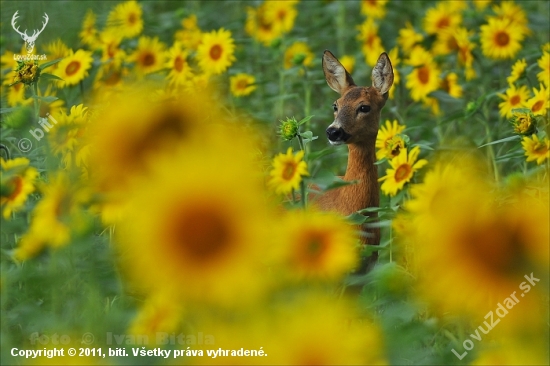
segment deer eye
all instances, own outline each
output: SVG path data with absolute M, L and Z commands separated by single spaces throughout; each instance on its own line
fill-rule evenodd
M 360 112 L 364 113 L 368 113 L 371 109 L 371 107 L 367 105 L 361 105 L 358 110 Z
M 337 112 L 338 110 L 338 108 L 336 104 L 334 104 L 332 105 L 334 112 Z

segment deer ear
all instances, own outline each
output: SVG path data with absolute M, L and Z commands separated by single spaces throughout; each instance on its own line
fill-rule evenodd
M 329 51 L 325 49 L 323 56 L 322 65 L 326 80 L 330 88 L 337 92 L 337 93 L 342 94 L 344 90 L 351 86 L 356 86 L 350 74 L 346 70 L 343 66 L 333 54 Z
M 388 92 L 393 83 L 394 77 L 392 65 L 388 56 L 384 51 L 379 57 L 377 63 L 373 68 L 371 78 L 373 83 L 373 87 L 377 89 L 382 95 Z

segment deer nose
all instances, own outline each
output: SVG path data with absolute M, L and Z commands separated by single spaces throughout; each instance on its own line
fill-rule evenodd
M 344 130 L 342 128 L 330 127 L 328 129 L 327 127 L 326 133 L 329 140 L 330 141 L 342 141 L 345 134 Z
M 336 142 L 345 142 L 348 138 L 352 137 L 346 133 L 343 128 L 339 127 L 330 127 L 328 128 L 327 129 L 327 136 L 329 141 Z

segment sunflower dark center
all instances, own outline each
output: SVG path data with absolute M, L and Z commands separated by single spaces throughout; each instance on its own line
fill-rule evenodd
M 76 61 L 71 61 L 67 66 L 65 70 L 66 75 L 71 76 L 75 74 L 79 70 L 81 65 L 80 62 Z
M 243 80 L 239 80 L 237 84 L 237 89 L 239 90 L 243 90 L 247 88 L 248 86 L 248 82 L 246 80 L 242 79 Z
M 401 164 L 397 169 L 394 176 L 395 176 L 395 178 L 396 182 L 400 182 L 410 176 L 411 168 L 408 164 Z
M 439 29 L 443 29 L 449 26 L 450 24 L 450 19 L 447 17 L 442 17 L 437 23 L 437 28 Z
M 175 228 L 176 242 L 178 247 L 176 251 L 178 251 L 193 263 L 202 264 L 209 262 L 216 259 L 229 249 L 231 243 L 233 231 L 227 217 L 223 216 L 219 209 L 212 207 L 206 207 L 200 206 L 191 208 L 187 204 L 175 221 Z
M 542 107 L 544 103 L 542 100 L 540 100 L 536 102 L 532 107 L 532 111 L 534 112 L 538 112 Z
M 8 197 L 7 196 L 8 200 L 12 200 L 18 196 L 21 192 L 23 187 L 23 180 L 20 176 L 16 176 L 8 183 L 8 187 L 10 188 L 10 193 Z
M 507 46 L 509 44 L 510 40 L 510 36 L 506 32 L 502 31 L 500 32 L 498 32 L 495 37 L 496 44 L 501 47 Z
M 289 180 L 293 178 L 295 174 L 296 169 L 296 165 L 292 162 L 288 162 L 290 163 L 285 164 L 285 166 L 282 173 L 282 176 L 284 180 Z
M 326 252 L 327 244 L 325 239 L 326 233 L 314 231 L 305 234 L 304 239 L 305 243 L 303 256 L 306 262 L 313 263 L 318 263 Z
M 155 57 L 153 54 L 149 53 L 148 53 L 144 55 L 142 59 L 142 64 L 145 66 L 150 66 L 154 64 L 155 62 Z
M 423 66 L 418 69 L 418 77 L 419 81 L 423 84 L 427 84 L 429 82 L 430 78 L 430 71 L 428 67 L 427 66 Z
M 181 72 L 183 69 L 184 65 L 184 61 L 182 57 L 178 56 L 175 60 L 174 63 L 174 67 L 176 71 Z
M 222 56 L 223 50 L 221 46 L 217 44 L 210 48 L 210 55 L 211 59 L 216 60 L 217 60 Z
M 515 105 L 519 104 L 521 100 L 519 95 L 514 95 L 510 100 L 511 105 Z

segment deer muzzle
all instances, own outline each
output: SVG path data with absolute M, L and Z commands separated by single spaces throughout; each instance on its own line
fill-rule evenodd
M 352 136 L 347 133 L 346 133 L 344 129 L 340 127 L 334 126 L 334 124 L 332 124 L 326 129 L 326 134 L 330 144 L 333 145 L 340 145 L 346 143 L 346 141 Z

